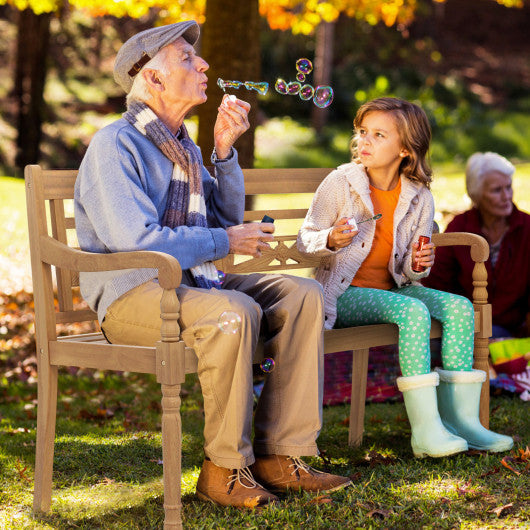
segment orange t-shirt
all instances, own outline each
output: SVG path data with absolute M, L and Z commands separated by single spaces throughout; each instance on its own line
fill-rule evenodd
M 374 238 L 371 249 L 368 255 L 361 265 L 350 285 L 362 287 L 368 287 L 388 290 L 396 285 L 388 268 L 393 246 L 393 224 L 394 212 L 398 202 L 401 190 L 401 180 L 399 180 L 395 188 L 387 191 L 377 189 L 370 185 L 371 197 L 374 208 L 374 214 L 381 213 L 382 217 L 376 221 L 376 225 Z

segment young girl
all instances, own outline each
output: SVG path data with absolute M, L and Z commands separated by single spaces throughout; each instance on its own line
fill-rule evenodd
M 472 369 L 474 332 L 474 308 L 466 298 L 420 286 L 419 280 L 427 275 L 434 261 L 434 246 L 430 243 L 418 251 L 418 236 L 431 236 L 434 213 L 433 198 L 429 189 L 431 170 L 426 160 L 431 134 L 427 116 L 417 105 L 399 99 L 383 97 L 360 106 L 354 121 L 354 136 L 351 147 L 353 161 L 334 170 L 319 186 L 298 236 L 298 247 L 301 252 L 325 257 L 315 277 L 323 284 L 327 328 L 382 323 L 396 323 L 399 328 L 399 359 L 402 375 L 396 382 L 402 392 L 412 431 L 412 448 L 415 456 L 440 457 L 473 448 L 494 451 L 509 450 L 513 445 L 513 439 L 486 430 L 479 422 L 478 415 L 481 386 L 486 377 L 484 372 Z M 442 350 L 443 369 L 431 373 L 429 341 L 431 317 L 440 321 L 443 327 Z M 425 268 L 424 272 L 414 272 L 419 266 Z M 358 225 L 347 224 L 352 217 Z

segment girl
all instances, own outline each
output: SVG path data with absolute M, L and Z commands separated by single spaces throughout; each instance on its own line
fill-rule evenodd
M 417 242 L 420 235 L 431 237 L 434 213 L 433 197 L 429 189 L 432 173 L 426 158 L 432 133 L 425 112 L 416 105 L 396 98 L 383 97 L 360 106 L 354 121 L 354 135 L 351 146 L 352 161 L 334 170 L 319 186 L 298 236 L 298 247 L 301 252 L 325 257 L 315 276 L 324 287 L 326 328 L 382 323 L 396 323 L 399 328 L 399 359 L 402 375 L 396 382 L 402 392 L 412 431 L 412 448 L 415 456 L 445 456 L 472 448 L 495 451 L 509 450 L 513 445 L 513 439 L 486 430 L 479 422 L 478 415 L 481 386 L 486 377 L 484 372 L 472 369 L 474 332 L 474 313 L 472 304 L 466 298 L 420 286 L 419 280 L 427 275 L 434 261 L 434 246 L 430 243 L 419 251 Z M 443 370 L 430 371 L 429 337 L 431 317 L 440 321 L 443 327 L 442 350 Z M 351 218 L 363 224 L 347 224 Z M 380 219 L 370 219 L 381 213 Z

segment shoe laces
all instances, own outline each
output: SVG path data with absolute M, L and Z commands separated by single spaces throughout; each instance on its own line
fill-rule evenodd
M 289 458 L 293 462 L 288 466 L 294 468 L 290 475 L 293 475 L 301 470 L 308 474 L 319 473 L 323 474 L 324 472 L 315 469 L 311 467 L 305 462 L 301 458 L 294 456 L 289 456 Z
M 248 466 L 241 469 L 234 469 L 234 473 L 228 477 L 227 487 L 229 488 L 230 493 L 237 481 L 240 485 L 248 489 L 258 488 L 262 486 L 258 483 L 257 483 L 252 474 Z

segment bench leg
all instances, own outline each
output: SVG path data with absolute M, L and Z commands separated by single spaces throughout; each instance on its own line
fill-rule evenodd
M 37 421 L 36 453 L 34 483 L 33 512 L 45 512 L 49 511 L 51 504 L 53 462 L 57 399 L 57 380 L 58 374 L 57 367 L 49 365 L 45 360 L 46 353 L 41 352 L 38 375 L 38 398 Z
M 349 446 L 353 447 L 357 447 L 361 445 L 363 436 L 367 379 L 368 365 L 369 349 L 353 350 L 352 377 L 351 400 L 349 435 Z
M 488 360 L 489 356 L 489 338 L 475 337 L 474 352 L 474 363 L 473 368 L 484 371 L 486 374 L 486 381 L 483 383 L 481 392 L 479 418 L 482 425 L 487 429 L 489 429 L 489 413 L 490 391 L 489 368 Z
M 164 494 L 164 509 L 165 513 L 164 530 L 182 529 L 181 510 L 181 458 L 182 438 L 180 408 L 181 403 L 180 394 L 181 385 L 168 385 L 162 384 L 162 438 L 163 460 Z

